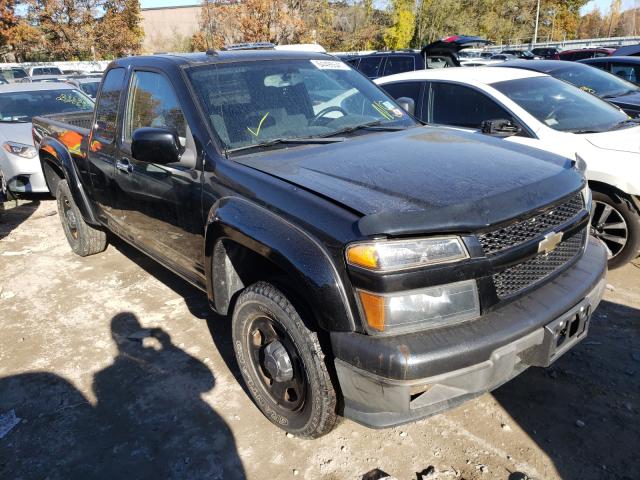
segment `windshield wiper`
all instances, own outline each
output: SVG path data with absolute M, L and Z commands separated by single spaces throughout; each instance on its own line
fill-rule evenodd
M 610 130 L 620 129 L 628 125 L 636 125 L 640 124 L 640 118 L 630 118 L 621 121 L 613 125 Z
M 367 130 L 386 131 L 397 131 L 404 130 L 408 127 L 403 126 L 391 125 L 384 125 L 381 119 L 369 122 L 350 126 L 322 136 L 323 138 L 332 137 L 332 136 L 354 132 L 354 131 L 363 129 Z
M 255 144 L 248 145 L 231 149 L 226 149 L 225 154 L 235 153 L 241 151 L 264 148 L 280 144 L 324 144 L 337 143 L 345 140 L 342 138 L 334 138 L 312 137 L 303 137 L 299 138 L 278 138 Z

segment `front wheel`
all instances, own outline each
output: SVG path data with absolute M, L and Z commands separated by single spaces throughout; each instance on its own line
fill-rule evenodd
M 608 269 L 619 268 L 635 258 L 640 250 L 640 216 L 626 200 L 616 195 L 593 190 L 593 213 L 591 223 L 591 234 L 603 241 L 611 252 L 608 262 Z
M 75 203 L 66 180 L 60 180 L 57 186 L 56 196 L 59 215 L 66 238 L 74 253 L 83 257 L 101 252 L 105 250 L 107 243 L 107 237 L 105 232 L 99 229 L 93 227 L 85 222 L 79 209 Z
M 331 431 L 336 423 L 336 394 L 327 371 L 317 335 L 306 327 L 298 313 L 289 300 L 274 286 L 265 282 L 258 282 L 245 290 L 239 297 L 234 310 L 232 331 L 235 354 L 242 375 L 256 405 L 271 422 L 288 432 L 303 438 L 317 438 Z

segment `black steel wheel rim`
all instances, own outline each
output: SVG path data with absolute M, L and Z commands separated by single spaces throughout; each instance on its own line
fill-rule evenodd
M 303 364 L 298 352 L 289 336 L 279 324 L 272 319 L 265 316 L 258 316 L 250 322 L 247 337 L 248 348 L 253 368 L 264 390 L 278 407 L 285 412 L 296 412 L 304 408 L 308 384 Z M 275 368 L 273 364 L 274 356 L 282 364 L 290 364 L 290 369 Z M 284 355 L 288 357 L 288 361 Z
M 619 210 L 607 203 L 594 200 L 594 210 L 591 222 L 591 234 L 600 239 L 605 243 L 611 252 L 611 258 L 615 258 L 623 250 L 627 243 L 628 239 L 628 228 L 627 223 Z
M 66 224 L 72 237 L 77 240 L 79 235 L 77 219 L 72 207 L 71 203 L 66 196 L 63 199 L 63 211 L 65 219 Z

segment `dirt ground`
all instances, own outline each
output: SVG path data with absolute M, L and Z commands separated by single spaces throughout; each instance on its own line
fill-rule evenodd
M 208 312 L 203 294 L 122 242 L 114 242 L 104 253 L 85 259 L 72 255 L 60 227 L 54 200 L 33 201 L 0 213 L 0 416 L 12 410 L 22 420 L 0 440 L 0 479 L 67 479 L 71 478 L 288 479 L 359 479 L 376 467 L 399 479 L 639 479 L 640 471 L 640 262 L 610 273 L 605 300 L 595 314 L 588 338 L 549 369 L 531 369 L 501 388 L 446 413 L 394 429 L 371 430 L 344 419 L 333 433 L 313 442 L 292 438 L 276 428 L 261 415 L 241 386 L 230 342 L 230 330 L 226 320 Z

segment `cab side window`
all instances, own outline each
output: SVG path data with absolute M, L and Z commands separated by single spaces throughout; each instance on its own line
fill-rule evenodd
M 640 65 L 634 64 L 630 64 L 615 62 L 611 62 L 610 72 L 617 76 L 633 83 L 638 83 L 640 80 Z
M 427 121 L 431 123 L 470 128 L 480 128 L 483 121 L 501 119 L 514 121 L 513 117 L 503 108 L 483 93 L 468 87 L 460 85 L 434 82 L 431 86 L 431 102 L 428 110 L 423 108 L 423 112 L 429 112 Z M 429 97 L 425 94 L 425 100 Z
M 413 99 L 416 108 L 415 115 L 419 117 L 420 95 L 423 82 L 415 81 L 409 82 L 399 82 L 379 86 L 395 99 L 402 97 L 407 97 Z
M 105 77 L 96 109 L 96 125 L 94 133 L 98 137 L 107 142 L 111 142 L 115 139 L 117 124 L 118 109 L 125 75 L 125 68 L 116 68 L 109 71 Z
M 381 55 L 374 55 L 376 56 L 362 57 L 358 66 L 358 69 L 365 75 L 370 78 L 374 78 L 378 77 L 378 74 L 381 64 L 385 57 Z
M 410 56 L 398 56 L 390 55 L 388 58 L 384 68 L 384 76 L 415 70 L 415 64 L 414 57 Z
M 167 79 L 159 73 L 143 71 L 135 71 L 132 77 L 127 105 L 124 128 L 124 142 L 131 142 L 133 131 L 145 127 L 166 128 L 176 132 L 184 146 L 186 135 L 186 121 L 173 88 Z

